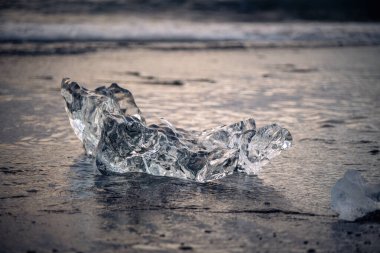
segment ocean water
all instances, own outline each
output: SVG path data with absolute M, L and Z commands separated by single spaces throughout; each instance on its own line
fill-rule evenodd
M 189 42 L 194 41 L 230 41 L 249 42 L 255 45 L 266 45 L 281 46 L 287 43 L 293 45 L 305 45 L 309 42 L 310 46 L 363 45 L 378 45 L 380 41 L 380 25 L 376 23 L 333 23 L 311 22 L 257 23 L 229 22 L 203 22 L 175 19 L 169 19 L 159 20 L 158 19 L 133 17 L 116 17 L 105 19 L 101 17 L 91 17 L 79 19 L 75 18 L 50 22 L 49 17 L 38 22 L 24 21 L 6 21 L 0 24 L 0 41 L 23 42 L 97 41 L 144 41 L 175 41 Z
M 295 20 L 280 22 L 253 22 L 229 21 L 227 17 L 223 19 L 207 19 L 183 18 L 176 16 L 121 14 L 68 13 L 59 14 L 32 12 L 34 11 L 4 11 L 0 14 L 0 55 L 37 55 L 60 54 L 76 54 L 99 51 L 106 49 L 135 48 L 145 48 L 161 50 L 197 50 L 220 49 L 279 48 L 301 48 L 364 46 L 378 46 L 380 42 L 380 23 L 336 22 L 316 22 Z
M 0 248 L 7 252 L 47 251 L 60 252 L 145 252 L 149 251 L 162 252 L 194 251 L 203 252 L 244 252 L 255 251 L 332 252 L 379 252 L 379 220 L 353 223 L 339 221 L 330 207 L 330 189 L 347 169 L 357 169 L 372 183 L 380 183 L 380 46 L 380 23 L 305 22 L 295 19 L 278 22 L 245 22 L 220 13 L 217 18 L 185 12 L 148 12 L 143 15 L 116 10 L 125 8 L 125 3 L 118 1 L 96 1 L 57 1 L 54 5 L 41 1 L 12 1 L 1 3 L 0 24 Z M 161 116 L 178 127 L 201 130 L 253 117 L 258 127 L 276 122 L 291 131 L 295 146 L 274 159 L 256 176 L 237 174 L 212 182 L 203 184 L 177 179 L 130 173 L 124 176 L 104 176 L 97 171 L 92 160 L 84 156 L 84 151 L 70 126 L 60 91 L 60 84 L 63 77 L 68 77 L 91 89 L 114 82 L 131 91 L 149 124 Z M 211 1 L 223 6 L 228 1 Z M 181 1 L 167 1 L 171 5 Z

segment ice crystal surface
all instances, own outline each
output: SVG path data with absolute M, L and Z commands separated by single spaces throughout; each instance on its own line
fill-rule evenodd
M 352 170 L 348 170 L 345 174 L 343 178 L 339 179 L 332 189 L 331 194 L 331 201 L 332 209 L 339 214 L 339 218 L 344 220 L 353 221 L 364 216 L 369 213 L 373 212 L 380 209 L 380 185 L 370 184 L 362 177 L 358 171 Z
M 135 172 L 144 172 L 154 175 L 175 177 L 194 180 L 202 182 L 218 179 L 237 171 L 253 174 L 257 173 L 264 164 L 284 150 L 288 149 L 292 143 L 292 137 L 288 130 L 276 124 L 270 125 L 257 129 L 254 119 L 244 120 L 230 125 L 202 131 L 188 131 L 175 127 L 164 119 L 158 124 L 147 125 L 141 112 L 137 106 L 131 93 L 115 84 L 108 87 L 100 87 L 91 91 L 66 78 L 62 80 L 61 93 L 66 103 L 66 110 L 75 133 L 82 142 L 88 155 L 95 157 L 97 167 L 103 174 Z

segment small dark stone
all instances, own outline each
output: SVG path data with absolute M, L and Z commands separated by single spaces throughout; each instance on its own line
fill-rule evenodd
M 275 232 L 274 231 L 273 236 L 275 238 L 277 236 Z
M 350 235 L 354 232 L 351 231 L 347 231 L 347 235 Z
M 306 245 L 307 243 L 308 245 L 308 241 L 306 239 L 303 243 Z
M 212 231 L 210 230 L 206 230 L 203 232 L 208 233 L 212 233 Z
M 37 76 L 33 77 L 36 79 L 45 80 L 53 80 L 53 76 L 47 75 L 39 75 L 41 76 Z
M 133 76 L 140 76 L 141 75 L 140 72 L 136 71 L 127 71 L 126 74 Z
M 52 252 L 54 253 L 58 252 L 58 250 L 54 248 L 53 250 L 52 248 Z
M 36 193 L 39 191 L 35 189 L 30 189 L 25 191 L 28 191 L 26 192 L 32 193 Z
M 165 237 L 165 234 L 160 234 L 160 237 Z
M 181 245 L 179 248 L 181 250 L 187 251 L 188 249 L 189 251 L 192 250 L 194 249 L 190 246 Z
M 175 80 L 171 83 L 174 85 L 183 85 L 184 83 L 180 80 Z
M 361 237 L 361 233 L 356 233 L 355 236 L 357 237 Z
M 371 245 L 371 241 L 367 240 L 363 243 L 366 245 Z
M 325 124 L 321 125 L 321 128 L 334 128 L 335 126 L 331 124 Z
M 135 229 L 131 227 L 130 228 L 129 226 L 128 231 L 133 233 L 137 233 L 139 232 Z
M 36 251 L 34 250 L 28 250 L 25 252 L 30 253 L 36 253 Z
M 373 149 L 375 150 L 371 150 L 369 153 L 373 155 L 377 155 L 379 152 L 379 150 L 377 149 Z
M 264 205 L 269 206 L 271 205 L 270 202 L 264 202 Z
M 315 253 L 316 251 L 317 250 L 310 248 L 312 249 L 308 249 L 307 253 Z

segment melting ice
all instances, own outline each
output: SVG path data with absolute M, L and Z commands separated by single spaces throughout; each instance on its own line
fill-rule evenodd
M 373 212 L 380 209 L 380 184 L 376 185 L 367 183 L 367 181 L 362 177 L 358 171 L 352 170 L 348 170 L 345 174 L 343 178 L 339 179 L 332 189 L 331 194 L 331 201 L 332 209 L 339 214 L 339 218 L 344 220 L 353 221 L 364 216 L 369 213 Z
M 237 171 L 254 174 L 272 158 L 278 155 L 292 145 L 292 137 L 288 130 L 276 124 L 270 125 L 257 129 L 254 119 L 248 119 L 230 125 L 202 131 L 188 131 L 175 127 L 166 120 L 162 120 L 160 124 L 147 125 L 141 111 L 137 106 L 131 93 L 115 84 L 108 87 L 100 87 L 92 91 L 80 86 L 66 77 L 61 83 L 61 93 L 66 103 L 66 109 L 71 124 L 77 137 L 81 140 L 88 155 L 95 157 L 97 167 L 103 174 L 135 172 L 142 172 L 154 175 L 176 177 L 204 182 L 224 177 Z

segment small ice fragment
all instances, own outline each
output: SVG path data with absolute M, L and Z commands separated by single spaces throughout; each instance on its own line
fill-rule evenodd
M 373 212 L 380 209 L 380 184 L 376 185 L 372 184 L 368 184 L 366 180 L 362 177 L 358 171 L 352 170 L 348 170 L 342 178 L 338 180 L 331 190 L 331 206 L 333 210 L 339 214 L 339 218 L 345 220 L 349 221 L 353 221 L 364 216 L 369 213 Z
M 66 110 L 75 133 L 82 142 L 88 155 L 95 157 L 97 168 L 104 174 L 114 173 L 143 172 L 154 175 L 175 177 L 203 182 L 222 178 L 238 170 L 250 174 L 256 174 L 264 164 L 284 150 L 288 149 L 292 144 L 292 137 L 289 131 L 276 124 L 269 125 L 257 130 L 254 119 L 248 119 L 233 124 L 199 132 L 176 128 L 166 120 L 162 119 L 160 124 L 147 125 L 141 112 L 137 106 L 131 93 L 115 84 L 108 87 L 99 87 L 92 92 L 65 77 L 61 85 L 61 93 L 66 103 Z

